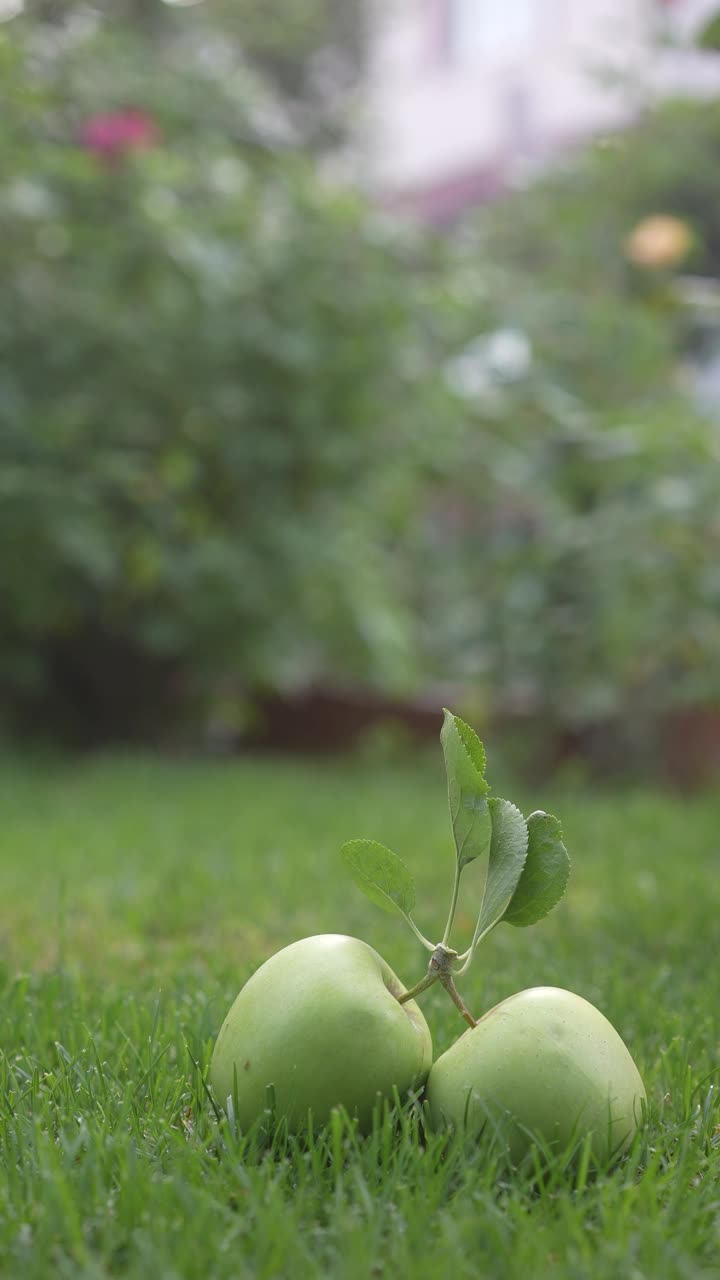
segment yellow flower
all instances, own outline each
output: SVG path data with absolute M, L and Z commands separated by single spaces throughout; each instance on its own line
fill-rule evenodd
M 648 267 L 670 267 L 678 264 L 688 255 L 693 243 L 693 234 L 687 222 L 674 216 L 658 214 L 646 217 L 636 225 L 625 241 L 625 253 L 629 260 L 639 266 Z

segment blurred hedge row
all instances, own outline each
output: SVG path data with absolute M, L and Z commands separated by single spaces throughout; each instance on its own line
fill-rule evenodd
M 466 530 L 453 596 L 473 561 L 483 607 L 468 614 L 469 652 L 487 657 L 486 679 L 496 698 L 524 701 L 549 729 L 613 726 L 612 741 L 632 758 L 657 759 L 661 730 L 677 709 L 720 705 L 720 247 L 717 190 L 720 149 L 720 102 L 677 101 L 648 112 L 638 125 L 568 156 L 544 178 L 481 214 L 455 248 L 459 279 L 475 268 L 493 320 L 516 338 L 516 369 L 487 380 L 493 349 L 485 337 L 460 373 L 477 428 L 492 441 L 493 493 L 505 492 L 487 528 L 477 518 L 483 502 L 472 467 L 459 474 L 460 492 L 467 492 L 477 525 Z
M 5 712 L 26 722 L 39 716 L 80 735 L 155 729 L 159 719 L 216 695 L 225 671 L 244 688 L 341 674 L 402 683 L 411 679 L 413 653 L 403 602 L 403 569 L 392 548 L 413 497 L 432 408 L 432 364 L 416 309 L 412 251 L 356 196 L 325 180 L 307 137 L 286 136 L 298 104 L 251 67 L 227 65 L 228 48 L 172 40 L 163 50 L 132 24 L 84 28 L 31 23 L 7 28 L 0 50 L 5 97 L 13 106 L 0 125 L 2 303 L 2 448 L 0 681 Z
M 714 189 L 720 116 L 717 105 L 667 107 L 627 137 L 608 140 L 444 239 L 395 225 L 330 178 L 321 148 L 342 129 L 342 111 L 316 99 L 306 51 L 261 47 L 254 60 L 238 59 L 224 27 L 186 30 L 179 11 L 157 45 L 128 0 L 112 24 L 89 21 L 86 6 L 69 5 L 0 27 L 0 70 L 9 107 L 0 120 L 0 338 L 0 714 L 11 727 L 37 726 L 75 738 L 161 733 L 181 715 L 198 724 L 212 707 L 233 725 L 249 690 L 354 681 L 411 693 L 428 681 L 461 682 L 485 708 L 522 708 L 556 729 L 615 719 L 626 723 L 628 748 L 645 751 L 664 708 L 717 699 L 720 596 L 716 415 L 692 401 L 699 371 L 714 349 L 713 325 L 696 320 L 678 293 L 678 274 L 716 274 Z M 643 219 L 659 213 L 689 229 L 682 262 L 633 263 L 628 237 Z

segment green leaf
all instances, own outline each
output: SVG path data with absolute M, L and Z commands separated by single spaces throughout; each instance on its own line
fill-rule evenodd
M 341 850 L 341 855 L 355 882 L 374 903 L 389 912 L 408 916 L 415 905 L 415 888 L 413 878 L 403 862 L 394 852 L 377 842 L 370 840 L 355 840 L 344 843 Z
M 454 720 L 458 733 L 475 768 L 480 777 L 484 779 L 486 763 L 486 754 L 482 743 L 477 734 L 466 722 L 455 716 Z
M 492 830 L 487 874 L 483 899 L 472 945 L 472 951 L 484 936 L 502 919 L 522 876 L 528 849 L 528 830 L 524 817 L 518 808 L 509 801 L 494 797 L 489 800 Z
M 556 817 L 537 810 L 527 818 L 528 838 L 528 848 L 525 866 L 508 908 L 503 918 L 504 922 L 520 927 L 532 925 L 549 913 L 562 897 L 568 881 L 570 866 L 568 854 L 562 839 L 561 825 Z
M 459 870 L 488 851 L 491 838 L 491 821 L 487 798 L 489 787 L 484 777 L 485 755 L 481 742 L 472 729 L 446 709 L 441 737 L 448 782 L 448 797 Z

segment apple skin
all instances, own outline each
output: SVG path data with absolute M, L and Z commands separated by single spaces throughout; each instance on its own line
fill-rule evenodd
M 394 1085 L 401 1095 L 425 1082 L 432 1062 L 432 1040 L 426 1021 L 414 1000 L 400 1006 L 397 999 L 406 989 L 380 955 L 367 944 L 349 936 L 332 934 L 307 937 L 281 950 L 260 967 L 241 990 L 221 1027 L 212 1058 L 209 1078 L 215 1096 L 224 1107 L 234 1092 L 234 1077 L 237 1073 L 237 1120 L 241 1129 L 248 1129 L 267 1107 L 267 1085 L 273 1085 L 277 1118 L 285 1117 L 291 1130 L 306 1127 L 310 1111 L 316 1126 L 326 1122 L 334 1106 L 343 1105 L 350 1115 L 357 1116 L 361 1130 L 370 1129 L 378 1094 L 391 1099 Z
M 523 990 L 494 1007 L 433 1064 L 426 1088 L 432 1124 L 436 1127 L 447 1125 L 470 1134 L 478 1134 L 487 1119 L 504 1122 L 511 1160 L 519 1162 L 533 1143 L 529 1131 L 552 1148 L 565 1149 L 592 1131 L 592 1155 L 601 1164 L 627 1146 L 641 1122 L 645 1091 L 639 1072 L 625 1044 L 608 1020 L 590 1002 L 568 991 L 550 986 Z

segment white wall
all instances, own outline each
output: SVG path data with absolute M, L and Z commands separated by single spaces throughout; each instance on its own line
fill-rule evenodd
M 658 47 L 657 36 L 663 29 L 680 37 L 695 27 L 702 14 L 712 11 L 718 0 L 678 0 L 664 8 L 660 0 L 530 0 L 524 39 L 517 39 L 518 25 L 504 47 L 502 10 L 519 0 L 473 0 L 478 6 L 497 5 L 493 28 L 480 31 L 477 51 L 447 53 L 438 36 L 443 4 L 473 2 L 469 0 L 378 0 L 375 50 L 370 73 L 367 146 L 370 170 L 376 186 L 388 194 L 420 190 L 475 170 L 500 165 L 505 169 L 540 161 L 560 145 L 612 127 L 632 117 L 652 96 L 681 89 L 699 93 L 720 91 L 720 58 Z

